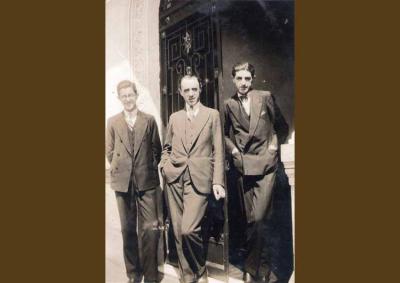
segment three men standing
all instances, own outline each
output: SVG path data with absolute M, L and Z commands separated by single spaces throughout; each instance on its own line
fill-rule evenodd
M 157 194 L 160 194 L 158 169 L 161 153 L 161 145 L 157 125 L 153 116 L 144 113 L 138 110 L 136 104 L 138 94 L 135 84 L 130 81 L 121 81 L 117 87 L 118 97 L 124 108 L 123 112 L 111 117 L 108 121 L 106 139 L 106 152 L 107 158 L 110 163 L 111 187 L 115 192 L 120 219 L 123 239 L 123 250 L 126 272 L 130 283 L 140 283 L 144 276 L 144 282 L 148 283 L 159 282 L 157 253 L 160 234 L 158 219 L 158 209 Z
M 244 203 L 247 225 L 245 230 L 247 253 L 244 266 L 246 282 L 260 282 L 265 278 L 266 283 L 280 282 L 271 267 L 270 252 L 266 244 L 269 236 L 268 223 L 272 213 L 272 198 L 279 158 L 279 145 L 287 138 L 288 126 L 269 92 L 253 90 L 251 86 L 255 75 L 255 68 L 250 63 L 241 63 L 233 66 L 232 75 L 237 91 L 233 96 L 224 102 L 225 124 L 222 128 L 219 112 L 201 104 L 200 99 L 201 87 L 198 77 L 186 74 L 179 82 L 179 91 L 185 102 L 185 108 L 171 115 L 162 151 L 156 123 L 153 117 L 138 110 L 136 106 L 137 92 L 135 85 L 129 81 L 123 81 L 117 85 L 118 96 L 124 108 L 123 112 L 110 118 L 107 127 L 107 157 L 111 165 L 111 187 L 115 190 L 121 223 L 123 239 L 125 264 L 129 282 L 139 283 L 144 275 L 145 282 L 159 282 L 157 252 L 159 240 L 157 195 L 160 191 L 158 171 L 158 162 L 166 184 L 166 198 L 177 250 L 181 282 L 186 283 L 207 282 L 206 257 L 201 231 L 201 224 L 206 211 L 208 200 L 213 195 L 218 200 L 225 197 L 225 151 L 232 158 L 234 167 L 239 173 L 238 185 Z
M 211 191 L 217 200 L 225 197 L 224 146 L 223 133 L 220 118 L 218 111 L 204 106 L 200 102 L 201 85 L 197 76 L 187 75 L 179 81 L 179 91 L 185 102 L 185 109 L 172 114 L 169 121 L 167 132 L 162 153 L 162 159 L 160 165 L 161 170 L 166 182 L 167 201 L 177 249 L 179 267 L 181 275 L 181 282 L 187 283 L 198 282 L 207 282 L 207 273 L 205 265 L 206 260 L 201 231 L 201 226 Z
M 255 75 L 255 68 L 247 62 L 234 65 L 232 71 L 233 82 L 236 86 L 237 92 L 224 103 L 224 112 L 225 120 L 224 129 L 227 155 L 231 156 L 234 167 L 239 173 L 238 187 L 243 198 L 247 222 L 246 233 L 246 247 L 247 253 L 244 266 L 245 272 L 244 281 L 249 282 L 258 282 L 264 279 L 266 283 L 279 282 L 276 274 L 272 271 L 270 263 L 270 252 L 265 242 L 269 236 L 267 226 L 271 211 L 271 202 L 279 156 L 278 152 L 279 144 L 285 140 L 288 133 L 288 127 L 269 92 L 253 90 L 251 85 Z

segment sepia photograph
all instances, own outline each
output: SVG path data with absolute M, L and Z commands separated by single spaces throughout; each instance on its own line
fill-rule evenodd
M 106 0 L 106 70 L 105 197 L 106 202 L 105 225 L 106 283 L 240 282 L 295 283 L 295 116 L 295 72 L 295 0 Z
M 394 36 L 398 31 L 396 6 L 364 1 L 351 1 L 279 0 L 94 0 L 90 1 L 64 1 L 62 7 L 55 1 L 6 1 L 3 16 L 3 126 L 2 225 L 1 254 L 4 259 L 0 282 L 137 283 L 393 283 L 398 276 L 398 192 L 396 184 L 400 140 L 397 136 L 398 45 Z M 16 90 L 26 86 L 29 95 L 18 95 Z

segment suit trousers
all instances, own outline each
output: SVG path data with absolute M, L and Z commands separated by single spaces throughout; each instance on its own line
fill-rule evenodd
M 157 253 L 159 242 L 160 233 L 157 215 L 157 190 L 161 189 L 158 187 L 144 191 L 138 191 L 135 187 L 134 182 L 131 181 L 127 193 L 121 192 L 115 192 L 120 219 L 123 242 L 123 251 L 126 270 L 128 277 L 140 277 L 144 275 L 145 282 L 150 281 L 159 281 Z
M 207 206 L 209 194 L 203 194 L 197 191 L 193 185 L 191 180 L 189 170 L 185 169 L 181 176 L 174 182 L 167 185 L 167 195 L 169 212 L 173 228 L 178 257 L 179 267 L 181 275 L 181 281 L 185 283 L 195 282 L 205 273 L 205 264 L 206 260 L 201 231 L 201 225 Z
M 247 253 L 245 259 L 244 269 L 254 277 L 259 278 L 267 278 L 266 283 L 276 282 L 277 279 L 275 273 L 271 270 L 270 259 L 270 250 L 268 238 L 271 234 L 272 228 L 269 224 L 272 214 L 272 196 L 276 175 L 275 171 L 266 175 L 256 176 L 244 176 L 240 175 L 238 183 L 243 194 L 243 198 L 247 221 L 246 233 L 246 247 Z

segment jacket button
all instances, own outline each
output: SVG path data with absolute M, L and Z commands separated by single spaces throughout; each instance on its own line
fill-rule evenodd
M 117 156 L 120 156 L 119 152 L 118 154 L 117 152 Z

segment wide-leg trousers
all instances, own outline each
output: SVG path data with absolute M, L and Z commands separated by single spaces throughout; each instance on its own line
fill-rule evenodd
M 209 195 L 198 192 L 191 182 L 190 174 L 187 168 L 182 175 L 173 183 L 167 184 L 167 194 L 169 214 L 173 228 L 178 257 L 179 267 L 181 275 L 181 281 L 185 283 L 195 282 L 204 274 L 206 261 L 201 232 L 201 226 L 208 202 L 207 200 Z
M 126 270 L 128 277 L 140 278 L 143 274 L 145 282 L 152 282 L 161 280 L 158 273 L 158 258 L 157 254 L 159 242 L 160 233 L 157 215 L 158 214 L 157 194 L 161 187 L 158 187 L 144 191 L 138 191 L 131 181 L 127 193 L 119 192 L 115 192 L 120 219 L 123 242 L 123 251 Z
M 244 270 L 256 278 L 267 278 L 267 282 L 277 282 L 276 274 L 272 271 L 270 262 L 271 254 L 268 237 L 271 237 L 272 231 L 269 223 L 272 213 L 272 201 L 273 189 L 275 184 L 276 172 L 274 171 L 268 174 L 259 176 L 244 176 L 240 175 L 238 184 L 243 195 L 243 199 L 246 215 L 247 222 L 246 233 L 246 247 L 247 253 L 245 259 Z

